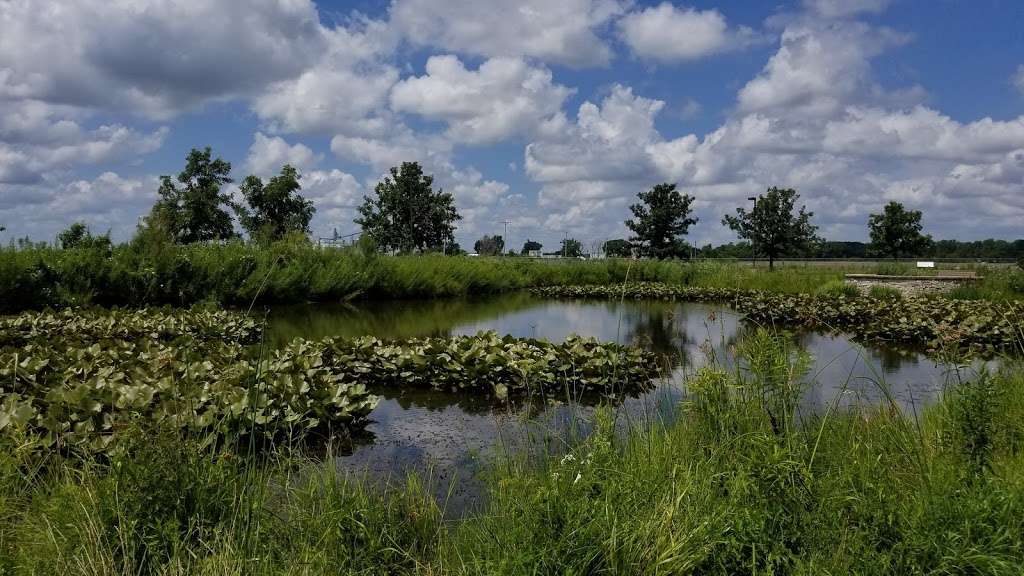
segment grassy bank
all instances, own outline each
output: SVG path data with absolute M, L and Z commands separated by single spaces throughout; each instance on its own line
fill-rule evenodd
M 304 244 L 280 244 L 267 248 L 237 243 L 224 245 L 158 246 L 121 245 L 110 250 L 36 248 L 23 250 L 0 249 L 0 314 L 29 309 L 91 304 L 103 306 L 188 305 L 203 301 L 226 305 L 247 306 L 255 300 L 261 303 L 333 302 L 362 298 L 384 299 L 445 297 L 499 293 L 540 285 L 607 283 L 632 278 L 678 282 L 686 281 L 688 271 L 678 264 L 657 262 L 630 263 L 625 261 L 542 261 L 519 258 L 471 258 L 434 255 L 391 257 L 349 249 L 320 249 Z
M 259 457 L 246 456 L 246 446 L 210 446 L 165 429 L 136 434 L 129 450 L 108 460 L 72 460 L 58 454 L 22 451 L 15 442 L 0 452 L 0 573 L 7 574 L 596 574 L 964 574 L 1018 574 L 1024 556 L 1024 372 L 1007 367 L 1001 375 L 971 374 L 939 403 L 916 414 L 900 414 L 894 406 L 866 407 L 850 412 L 798 413 L 796 400 L 805 383 L 803 354 L 763 331 L 738 345 L 739 362 L 733 371 L 712 364 L 687 383 L 689 393 L 672 422 L 635 422 L 629 434 L 616 433 L 612 411 L 599 411 L 594 433 L 557 457 L 500 457 L 488 478 L 490 499 L 478 513 L 450 522 L 421 479 L 396 479 L 388 488 L 376 487 L 285 447 Z
M 493 294 L 537 286 L 603 284 L 634 280 L 656 281 L 714 288 L 747 288 L 792 293 L 811 293 L 840 280 L 847 270 L 865 271 L 863 266 L 845 267 L 791 266 L 772 273 L 740 264 L 701 262 L 692 264 L 671 262 L 612 260 L 587 261 L 452 257 L 434 255 L 394 257 L 362 252 L 359 248 L 321 249 L 302 243 L 281 243 L 265 248 L 240 243 L 183 246 L 137 241 L 111 248 L 87 248 L 64 250 L 42 247 L 24 249 L 0 248 L 0 314 L 23 310 L 80 305 L 125 306 L 162 305 L 186 306 L 200 301 L 245 307 L 256 301 L 263 303 L 335 302 L 353 299 L 427 298 Z M 1024 271 L 992 268 L 984 271 L 986 280 L 959 295 L 966 298 L 999 300 L 1024 296 Z

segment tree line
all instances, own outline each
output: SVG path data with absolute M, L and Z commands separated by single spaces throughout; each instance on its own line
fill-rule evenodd
M 742 241 L 715 247 L 692 248 L 684 239 L 690 227 L 699 221 L 692 214 L 693 197 L 679 192 L 674 184 L 664 183 L 638 194 L 639 202 L 629 207 L 634 217 L 624 223 L 634 233 L 630 238 L 609 240 L 603 245 L 606 255 L 620 257 L 687 258 L 694 254 L 704 257 L 748 258 L 762 257 L 768 260 L 770 269 L 779 257 L 818 257 L 831 258 L 876 257 L 892 258 L 911 257 L 1024 258 L 1024 241 L 987 240 L 975 242 L 948 240 L 935 241 L 923 232 L 921 210 L 909 210 L 899 202 L 891 201 L 878 213 L 870 214 L 867 223 L 870 242 L 831 242 L 820 238 L 812 221 L 813 213 L 798 205 L 799 195 L 796 190 L 771 187 L 763 194 L 750 198 L 752 208 L 738 207 L 734 214 L 723 216 L 722 224 L 734 231 Z
M 673 183 L 661 183 L 637 194 L 638 201 L 629 207 L 632 217 L 624 222 L 633 235 L 603 243 L 604 254 L 615 257 L 687 258 L 696 253 L 703 257 L 765 258 L 771 268 L 778 257 L 913 257 L 1024 258 L 1024 241 L 987 240 L 975 242 L 935 241 L 923 232 L 922 213 L 892 201 L 867 219 L 870 242 L 828 242 L 819 237 L 812 221 L 814 214 L 798 203 L 800 196 L 795 189 L 771 187 L 764 193 L 748 199 L 753 203 L 721 218 L 722 224 L 735 232 L 741 242 L 695 249 L 684 240 L 690 229 L 700 221 L 693 213 L 694 196 L 681 193 Z M 239 186 L 240 200 L 225 193 L 225 185 L 232 183 L 230 162 L 214 157 L 210 148 L 190 150 L 183 170 L 175 177 L 162 175 L 154 206 L 140 224 L 140 234 L 154 234 L 181 244 L 227 240 L 238 237 L 235 221 L 253 242 L 272 242 L 291 236 L 307 240 L 315 208 L 312 201 L 301 196 L 301 173 L 288 164 L 266 181 L 255 175 L 246 176 Z M 381 250 L 399 253 L 424 252 L 464 253 L 454 240 L 455 225 L 461 218 L 452 195 L 434 187 L 434 181 L 417 162 L 402 162 L 378 183 L 372 194 L 364 197 L 355 220 L 365 239 Z M 57 237 L 61 248 L 110 247 L 110 235 L 93 236 L 87 226 L 77 221 Z M 480 255 L 506 255 L 504 237 L 486 235 L 475 242 L 473 250 Z M 553 254 L 569 257 L 582 256 L 582 243 L 567 236 Z M 518 254 L 527 255 L 542 251 L 542 243 L 527 239 Z

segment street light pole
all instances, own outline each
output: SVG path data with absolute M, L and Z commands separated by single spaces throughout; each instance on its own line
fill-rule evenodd
M 755 235 L 752 234 L 751 240 L 752 250 L 752 268 L 756 268 L 756 244 Z M 757 197 L 748 197 L 747 199 L 753 202 L 753 210 L 751 216 L 752 223 L 754 216 L 753 211 L 756 211 Z

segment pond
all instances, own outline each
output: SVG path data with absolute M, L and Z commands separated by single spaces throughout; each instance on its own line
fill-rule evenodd
M 671 372 L 653 390 L 624 400 L 616 410 L 625 424 L 672 417 L 672 408 L 682 397 L 685 377 L 714 358 L 728 363 L 731 348 L 748 327 L 735 312 L 722 306 L 655 301 L 593 301 L 543 300 L 521 292 L 489 299 L 371 302 L 353 304 L 314 304 L 270 309 L 269 339 L 278 346 L 296 337 L 313 338 L 368 335 L 386 338 L 472 334 L 488 330 L 511 335 L 560 341 L 573 334 L 646 347 L 663 357 Z M 592 407 L 569 398 L 556 398 L 542 404 L 497 404 L 478 395 L 391 389 L 374 390 L 383 398 L 371 415 L 365 432 L 335 460 L 340 468 L 379 478 L 400 479 L 408 470 L 429 476 L 439 496 L 448 500 L 450 514 L 460 514 L 475 502 L 482 486 L 476 475 L 481 463 L 504 452 L 529 447 L 557 450 L 573 430 L 585 433 Z M 858 345 L 846 336 L 812 333 L 793 334 L 793 338 L 812 355 L 811 385 L 804 396 L 802 410 L 820 410 L 834 401 L 844 406 L 865 402 L 881 402 L 889 395 L 905 410 L 913 411 L 934 400 L 957 376 L 956 370 L 911 351 Z

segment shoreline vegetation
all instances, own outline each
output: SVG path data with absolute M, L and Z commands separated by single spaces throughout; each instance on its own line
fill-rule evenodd
M 186 307 L 199 303 L 238 307 L 305 302 L 337 302 L 362 299 L 400 299 L 480 296 L 546 286 L 603 285 L 632 281 L 650 281 L 695 287 L 760 290 L 785 293 L 816 293 L 828 285 L 842 284 L 844 272 L 869 270 L 884 273 L 904 273 L 914 269 L 902 263 L 852 264 L 845 266 L 793 266 L 776 273 L 730 263 L 611 259 L 554 261 L 516 257 L 476 258 L 444 255 L 384 256 L 371 247 L 319 248 L 303 241 L 281 241 L 264 247 L 238 242 L 202 245 L 176 245 L 153 240 L 144 235 L 128 244 L 63 249 L 50 247 L 0 248 L 0 315 L 29 310 L 85 306 L 134 307 L 167 305 Z M 1024 298 L 1024 271 L 1014 268 L 981 268 L 984 279 L 955 289 L 947 296 L 954 299 L 1014 300 Z
M 369 336 L 312 340 L 297 338 L 280 349 L 266 350 L 261 325 L 243 314 L 223 311 L 121 310 L 110 313 L 71 311 L 24 314 L 0 321 L 0 438 L 22 450 L 56 450 L 72 456 L 122 451 L 121 432 L 139 421 L 210 437 L 255 436 L 271 441 L 308 435 L 328 436 L 360 430 L 379 399 L 372 388 L 464 390 L 501 402 L 512 399 L 558 397 L 613 397 L 646 390 L 660 373 L 657 355 L 643 349 L 574 336 L 560 343 L 481 332 L 475 335 L 384 340 Z
M 272 444 L 258 452 L 245 439 L 217 441 L 141 419 L 122 430 L 125 448 L 96 458 L 75 458 L 55 450 L 31 450 L 9 439 L 0 454 L 0 574 L 521 574 L 525 573 L 622 574 L 910 574 L 1018 574 L 1024 552 L 1024 372 L 1005 366 L 997 373 L 958 371 L 959 384 L 936 403 L 912 414 L 901 413 L 894 402 L 803 415 L 798 400 L 808 381 L 808 358 L 788 340 L 762 328 L 736 344 L 736 362 L 711 362 L 685 382 L 686 396 L 671 420 L 653 418 L 625 424 L 609 406 L 596 411 L 590 434 L 556 441 L 565 448 L 539 454 L 502 453 L 486 473 L 487 499 L 462 518 L 447 518 L 444 501 L 433 498 L 434 478 L 412 475 L 379 485 L 330 465 L 332 455 L 313 457 L 298 444 Z
M 822 413 L 802 414 L 799 399 L 810 382 L 808 356 L 785 335 L 764 327 L 746 332 L 724 358 L 714 358 L 680 383 L 684 398 L 670 415 L 627 419 L 607 400 L 577 433 L 549 430 L 535 451 L 498 450 L 483 474 L 487 494 L 463 516 L 452 518 L 430 472 L 382 481 L 337 469 L 331 435 L 315 441 L 324 422 L 345 430 L 367 415 L 376 401 L 364 379 L 382 378 L 445 387 L 469 385 L 494 398 L 515 392 L 516 383 L 565 385 L 554 373 L 578 369 L 576 386 L 615 391 L 651 377 L 655 364 L 644 351 L 586 340 L 557 345 L 490 334 L 384 342 L 373 338 L 302 340 L 269 351 L 259 318 L 215 309 L 314 301 L 474 296 L 528 290 L 550 297 L 650 298 L 723 301 L 765 326 L 842 326 L 863 337 L 929 345 L 955 362 L 972 354 L 1020 349 L 1020 270 L 987 270 L 983 281 L 947 295 L 909 298 L 881 288 L 862 294 L 842 281 L 844 268 L 795 267 L 769 272 L 732 264 L 613 260 L 556 262 L 505 257 L 383 256 L 360 248 L 318 249 L 304 242 L 282 242 L 261 248 L 243 243 L 0 250 L 1 306 L 0 337 L 0 574 L 762 574 L 868 573 L 873 574 L 1017 574 L 1024 560 L 1024 370 L 1018 357 L 1006 355 L 996 371 L 955 368 L 954 385 L 934 404 L 906 413 L 893 398 L 879 405 L 830 406 Z
M 789 294 L 758 290 L 677 286 L 663 283 L 633 282 L 617 285 L 555 286 L 530 289 L 533 294 L 546 298 L 633 299 L 723 303 L 741 313 L 745 320 L 761 325 L 848 333 L 858 340 L 900 344 L 925 345 L 930 353 L 963 358 L 980 354 L 989 356 L 1003 352 L 1024 352 L 1020 347 L 1024 339 L 1024 300 L 998 301 L 949 299 L 940 295 L 906 296 L 889 291 L 876 290 L 863 294 L 849 286 L 827 285 L 815 294 Z

